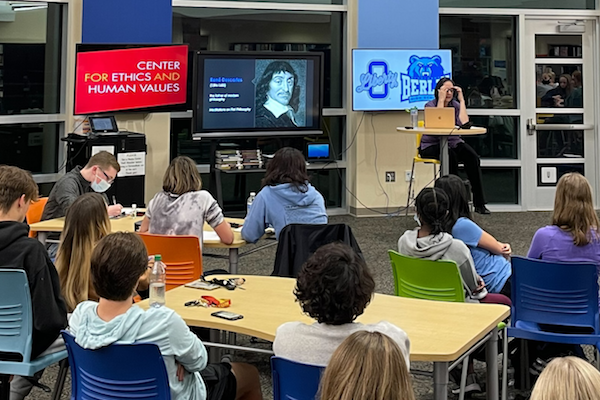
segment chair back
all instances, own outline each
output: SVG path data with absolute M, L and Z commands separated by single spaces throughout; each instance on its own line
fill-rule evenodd
M 200 278 L 202 274 L 202 256 L 199 238 L 197 236 L 171 235 L 162 235 L 143 233 L 139 233 L 146 246 L 149 255 L 153 255 L 160 254 L 166 266 L 166 290 L 169 290 Z
M 166 368 L 160 350 L 155 344 L 143 343 L 126 345 L 122 344 L 114 344 L 94 350 L 84 349 L 75 342 L 75 338 L 68 332 L 62 330 L 62 335 L 67 349 L 72 378 L 72 399 L 87 399 L 120 400 L 124 398 L 146 400 L 162 400 L 171 398 L 169 383 Z
M 18 354 L 22 356 L 22 361 L 26 363 L 30 362 L 32 341 L 32 310 L 30 292 L 27 277 L 25 271 L 16 269 L 0 269 L 0 353 L 7 353 Z
M 27 213 L 26 218 L 28 225 L 30 225 L 41 221 L 43 211 L 48 201 L 48 197 L 39 198 L 37 202 L 31 204 Z M 29 231 L 29 237 L 37 237 L 37 231 Z
M 273 387 L 273 400 L 314 400 L 318 392 L 321 376 L 325 367 L 295 362 L 284 358 L 273 356 L 271 360 Z
M 280 231 L 273 273 L 270 275 L 288 277 L 297 277 L 302 266 L 319 247 L 330 243 L 340 241 L 350 246 L 362 257 L 362 252 L 354 236 L 350 227 L 345 224 L 289 224 Z
M 598 308 L 598 274 L 596 265 L 589 263 L 567 263 L 551 262 L 515 256 L 512 258 L 511 295 L 513 304 L 511 317 L 513 321 L 525 321 L 540 324 L 592 328 L 596 334 L 600 334 Z
M 454 302 L 465 302 L 465 297 L 462 279 L 457 265 L 454 261 L 446 260 L 439 260 L 435 261 L 411 257 L 403 255 L 390 249 L 388 252 L 392 266 L 395 284 L 395 295 L 403 297 L 430 300 Z

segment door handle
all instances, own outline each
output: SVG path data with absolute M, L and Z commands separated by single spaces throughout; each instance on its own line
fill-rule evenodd
M 535 124 L 531 118 L 527 120 L 527 130 L 529 135 L 533 135 L 535 131 L 571 131 L 590 130 L 594 129 L 594 124 Z

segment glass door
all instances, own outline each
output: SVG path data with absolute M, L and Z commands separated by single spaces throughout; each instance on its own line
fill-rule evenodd
M 522 39 L 521 87 L 522 113 L 523 208 L 527 210 L 552 210 L 556 184 L 562 175 L 569 172 L 578 172 L 586 176 L 594 188 L 596 188 L 596 165 L 595 110 L 597 74 L 596 55 L 596 26 L 594 20 L 542 19 L 526 19 L 525 34 Z

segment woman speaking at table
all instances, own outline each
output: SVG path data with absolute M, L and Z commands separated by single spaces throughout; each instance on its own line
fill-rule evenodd
M 473 148 L 463 141 L 459 135 L 453 135 L 448 138 L 450 169 L 451 174 L 458 175 L 458 166 L 459 162 L 463 163 L 472 188 L 475 212 L 482 214 L 490 214 L 490 212 L 486 207 L 482 184 L 482 177 L 479 157 Z M 453 107 L 455 110 L 455 122 L 456 126 L 461 126 L 469 121 L 469 117 L 467 113 L 464 95 L 461 88 L 455 85 L 451 79 L 447 78 L 441 78 L 436 85 L 434 92 L 435 99 L 425 104 L 425 107 Z M 432 135 L 423 135 L 420 146 L 420 156 L 423 158 L 440 159 L 440 137 Z

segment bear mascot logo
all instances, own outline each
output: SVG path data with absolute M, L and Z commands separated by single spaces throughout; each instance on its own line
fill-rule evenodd
M 411 103 L 432 100 L 435 86 L 438 80 L 443 77 L 450 77 L 450 73 L 445 73 L 442 63 L 441 57 L 436 55 L 432 57 L 419 57 L 414 55 L 409 58 L 409 66 L 407 70 L 407 74 L 401 74 L 401 100 L 404 101 L 408 100 Z

